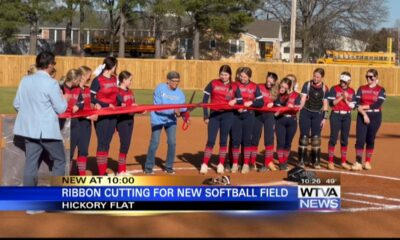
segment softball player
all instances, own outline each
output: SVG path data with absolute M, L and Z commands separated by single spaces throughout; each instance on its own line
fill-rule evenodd
M 117 64 L 117 59 L 113 57 L 106 57 L 103 63 L 101 73 L 93 80 L 90 88 L 91 92 L 91 100 L 96 109 L 107 108 L 107 107 L 114 108 L 117 104 L 117 96 L 119 92 L 115 75 Z M 112 116 L 99 116 L 95 124 L 96 133 L 98 141 L 97 146 L 97 151 L 96 155 L 99 173 L 100 177 L 101 176 L 106 174 L 108 156 L 110 144 L 116 127 L 117 120 L 115 116 L 111 115 Z
M 279 170 L 287 170 L 288 166 L 287 162 L 290 154 L 292 141 L 294 137 L 297 130 L 297 122 L 296 113 L 285 113 L 275 112 L 276 120 L 276 125 L 275 130 L 277 142 L 277 152 L 279 163 Z M 274 105 L 278 107 L 288 107 L 292 108 L 300 106 L 301 98 L 300 94 L 293 90 L 296 83 L 294 80 L 285 77 L 280 81 L 277 99 L 275 100 Z
M 362 86 L 357 90 L 356 99 L 358 110 L 356 129 L 356 142 L 355 146 L 356 150 L 356 162 L 352 165 L 352 170 L 357 171 L 361 170 L 363 168 L 367 170 L 372 169 L 371 161 L 374 148 L 375 138 L 382 121 L 382 105 L 386 98 L 386 93 L 384 88 L 378 85 L 378 71 L 375 69 L 369 69 L 366 74 L 367 84 Z M 366 155 L 364 164 L 362 167 L 362 154 L 363 156 L 364 145 L 366 145 Z
M 344 169 L 349 170 L 351 169 L 351 166 L 347 164 L 347 152 L 348 140 L 351 124 L 351 110 L 354 109 L 356 103 L 355 99 L 355 91 L 349 86 L 351 81 L 351 74 L 348 72 L 342 72 L 340 76 L 340 84 L 333 86 L 330 90 L 328 100 L 329 100 L 329 104 L 332 108 L 330 116 L 330 137 L 328 147 L 328 169 L 333 170 L 335 169 L 334 164 L 334 155 L 335 147 L 340 131 L 341 155 L 341 165 Z
M 134 124 L 134 114 L 122 114 L 117 117 L 117 125 L 116 125 L 120 140 L 120 148 L 118 162 L 118 175 L 122 176 L 127 175 L 131 175 L 126 173 L 126 156 L 129 150 L 130 145 L 131 141 Z M 119 92 L 117 98 L 119 106 L 129 106 L 136 105 L 133 91 L 129 89 L 132 79 L 132 74 L 127 71 L 123 71 L 118 75 L 119 85 Z
M 234 119 L 232 129 L 232 139 L 233 145 L 232 149 L 233 155 L 233 164 L 231 170 L 232 173 L 236 173 L 238 170 L 238 164 L 240 153 L 240 146 L 242 143 L 244 150 L 244 162 L 242 170 L 242 174 L 245 174 L 249 172 L 249 164 L 251 152 L 251 137 L 253 129 L 254 119 L 254 111 L 245 109 L 239 109 L 238 111 L 234 111 Z M 264 104 L 263 97 L 257 84 L 251 81 L 252 72 L 250 68 L 244 67 L 240 73 L 240 81 L 235 83 L 237 87 L 236 92 L 236 99 L 238 104 L 242 104 L 246 107 L 262 107 Z
M 217 173 L 222 174 L 224 173 L 224 164 L 227 153 L 227 139 L 233 123 L 233 111 L 227 110 L 211 110 L 209 115 L 207 108 L 204 108 L 204 121 L 208 126 L 208 137 L 204 153 L 203 162 L 200 171 L 201 174 L 206 174 L 208 170 L 208 163 L 212 155 L 213 149 L 218 132 L 220 132 L 220 139 L 219 162 L 217 169 Z M 226 65 L 221 65 L 219 72 L 219 78 L 211 81 L 204 90 L 203 103 L 208 103 L 210 97 L 211 99 L 211 103 L 226 103 L 232 106 L 237 102 L 234 95 L 234 90 L 231 83 L 231 76 L 232 74 L 230 66 Z
M 299 154 L 299 165 L 304 166 L 305 159 L 307 155 L 307 149 L 310 139 L 312 148 L 311 152 L 312 166 L 317 169 L 320 168 L 320 157 L 321 135 L 321 131 L 325 124 L 328 114 L 327 115 L 328 107 L 328 102 L 327 98 L 329 89 L 322 81 L 325 73 L 322 68 L 316 68 L 313 73 L 313 79 L 304 83 L 301 93 L 302 95 L 300 107 L 302 108 L 300 112 L 299 122 L 300 128 L 300 134 L 298 154 Z
M 81 80 L 82 76 L 82 72 L 78 69 L 70 69 L 67 73 L 63 84 L 61 88 L 64 96 L 67 100 L 68 105 L 66 112 L 69 113 L 75 113 L 81 109 L 83 109 L 83 100 L 80 88 L 79 89 L 79 84 Z M 77 118 L 71 118 L 71 124 L 70 147 L 70 158 L 72 161 L 74 154 L 75 148 L 77 147 L 80 133 L 79 128 L 79 122 Z M 65 123 L 63 121 L 62 125 Z
M 78 172 L 80 176 L 86 176 L 86 171 L 88 152 L 91 134 L 91 129 L 92 127 L 91 120 L 87 118 L 78 118 L 78 140 L 74 147 L 71 143 L 71 150 L 73 154 L 77 146 L 78 152 L 77 162 Z M 86 66 L 82 66 L 78 69 L 82 72 L 82 77 L 79 83 L 79 87 L 82 98 L 83 110 L 88 110 L 92 109 L 91 102 L 90 93 L 90 89 L 87 85 L 90 81 L 92 70 Z
M 274 136 L 275 121 L 275 117 L 273 112 L 263 112 L 255 111 L 255 118 L 253 128 L 252 138 L 251 142 L 252 146 L 252 151 L 251 155 L 250 166 L 256 169 L 256 160 L 258 152 L 258 147 L 261 136 L 262 130 L 264 127 L 264 143 L 265 149 L 264 162 L 264 166 L 258 171 L 262 172 L 266 171 L 267 167 L 273 171 L 277 170 L 273 162 Z M 268 72 L 267 74 L 265 83 L 257 84 L 263 96 L 264 106 L 269 108 L 273 107 L 276 96 L 276 90 L 275 85 L 278 78 L 277 74 L 273 72 Z
M 232 127 L 229 132 L 229 138 L 228 136 L 229 141 L 228 148 L 228 154 L 225 163 L 225 171 L 230 171 L 232 163 L 231 165 L 231 163 L 233 158 L 232 147 Z M 231 86 L 235 86 L 237 85 L 233 84 L 232 83 L 237 82 L 240 80 L 240 73 L 243 68 L 244 67 L 238 67 L 235 73 L 235 78 L 231 80 L 233 80 L 231 84 L 233 85 Z

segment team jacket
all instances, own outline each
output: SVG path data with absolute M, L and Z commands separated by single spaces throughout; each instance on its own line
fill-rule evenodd
M 203 103 L 208 103 L 210 96 L 211 98 L 210 103 L 223 103 L 228 104 L 231 100 L 235 98 L 235 94 L 234 94 L 236 87 L 236 85 L 231 84 L 231 82 L 225 84 L 219 79 L 214 79 L 208 84 L 204 90 Z M 204 118 L 208 118 L 209 116 L 208 112 L 208 108 L 203 108 Z
M 81 91 L 79 87 L 73 87 L 71 88 L 64 84 L 61 87 L 62 91 L 64 95 L 65 96 L 69 97 L 66 113 L 72 113 L 73 106 L 77 105 L 80 108 L 78 109 L 83 109 L 83 98 L 81 94 Z
M 90 88 L 91 94 L 91 100 L 93 104 L 99 103 L 102 107 L 108 107 L 112 103 L 115 107 L 117 104 L 117 98 L 118 90 L 117 81 L 115 77 L 116 76 L 109 77 L 111 78 L 107 78 L 103 75 L 100 75 L 93 80 Z
M 357 105 L 369 105 L 371 110 L 372 109 L 376 109 L 380 110 L 382 109 L 382 105 L 386 98 L 386 93 L 384 88 L 378 85 L 372 88 L 367 85 L 365 85 L 360 87 L 357 91 L 356 98 Z
M 257 84 L 251 81 L 250 80 L 247 84 L 243 84 L 239 81 L 234 83 L 236 86 L 235 96 L 238 104 L 242 104 L 247 101 L 253 101 L 253 104 L 249 107 L 262 107 L 264 104 L 263 96 Z
M 349 87 L 347 89 L 343 89 L 340 85 L 334 85 L 330 90 L 328 98 L 331 108 L 332 106 L 332 111 L 350 111 L 355 107 L 356 101 L 355 90 Z M 349 105 L 343 100 L 338 103 L 339 104 L 333 105 L 333 101 L 339 98 L 344 92 L 348 92 L 348 96 L 347 101 L 354 106 Z

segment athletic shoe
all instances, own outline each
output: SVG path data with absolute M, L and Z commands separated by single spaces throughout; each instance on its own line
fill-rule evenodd
M 257 166 L 255 162 L 254 164 L 250 164 L 250 170 L 253 171 L 257 171 Z
M 232 166 L 231 171 L 232 173 L 236 173 L 237 172 L 239 168 L 237 163 L 234 163 Z
M 153 170 L 150 170 L 146 169 L 146 171 L 145 169 L 143 173 L 147 175 L 154 175 L 154 174 Z
M 329 162 L 327 168 L 330 170 L 334 170 L 335 168 L 335 167 L 333 162 Z
M 321 167 L 319 163 L 314 163 L 313 165 L 314 169 L 320 169 Z
M 164 170 L 165 173 L 173 175 L 173 174 L 177 174 L 176 173 L 173 169 L 168 169 Z
M 345 162 L 341 164 L 341 167 L 346 170 L 351 170 L 351 166 Z
M 268 165 L 268 168 L 272 171 L 277 171 L 277 169 L 274 163 L 272 162 L 271 161 Z
M 208 170 L 208 166 L 207 165 L 203 163 L 201 166 L 200 173 L 201 174 L 205 175 L 206 173 L 207 175 Z
M 365 170 L 371 170 L 372 168 L 371 163 L 369 162 L 365 162 L 364 167 Z
M 360 163 L 356 162 L 352 165 L 351 169 L 354 171 L 358 171 L 362 170 L 362 165 Z
M 250 168 L 248 164 L 243 164 L 241 172 L 243 174 L 247 174 L 248 172 L 249 174 Z
M 224 166 L 225 171 L 228 171 L 226 172 L 230 171 L 231 167 L 229 163 L 225 163 L 225 168 Z
M 217 167 L 217 173 L 219 174 L 223 174 L 225 169 L 224 170 L 224 165 L 220 163 L 219 163 Z
M 281 171 L 285 171 L 288 170 L 288 164 L 286 163 L 279 163 L 279 168 Z
M 113 177 L 117 175 L 113 172 L 109 173 L 106 173 L 106 177 L 107 176 Z
M 266 172 L 267 171 L 267 167 L 263 166 L 256 171 L 261 172 Z

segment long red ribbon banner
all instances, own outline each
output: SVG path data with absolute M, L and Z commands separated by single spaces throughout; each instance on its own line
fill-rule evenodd
M 59 118 L 79 118 L 86 117 L 94 115 L 102 116 L 109 115 L 114 115 L 132 113 L 140 113 L 146 111 L 158 111 L 183 108 L 191 109 L 199 107 L 205 108 L 209 108 L 215 110 L 226 110 L 243 109 L 254 110 L 264 112 L 278 112 L 288 114 L 294 114 L 299 110 L 296 108 L 282 107 L 278 107 L 266 108 L 268 107 L 259 108 L 245 107 L 242 105 L 229 106 L 228 104 L 204 103 L 197 104 L 175 104 L 153 105 L 143 105 L 131 106 L 108 108 L 103 108 L 99 110 L 87 110 L 79 111 L 76 113 L 64 113 L 59 115 Z

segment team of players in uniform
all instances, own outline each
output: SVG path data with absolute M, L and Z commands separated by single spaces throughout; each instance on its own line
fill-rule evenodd
M 219 162 L 216 173 L 223 174 L 227 169 L 234 173 L 240 171 L 245 174 L 252 170 L 263 171 L 287 170 L 291 146 L 299 122 L 300 134 L 298 152 L 298 165 L 303 166 L 308 163 L 315 168 L 320 168 L 321 138 L 321 131 L 328 117 L 328 108 L 331 107 L 330 122 L 331 133 L 328 146 L 328 169 L 335 169 L 334 160 L 335 147 L 340 133 L 341 156 L 341 167 L 348 170 L 372 169 L 371 161 L 376 135 L 382 120 L 382 105 L 385 100 L 385 89 L 378 85 L 378 72 L 374 69 L 369 69 L 366 74 L 367 85 L 360 86 L 356 93 L 350 86 L 351 76 L 349 72 L 340 73 L 339 84 L 329 89 L 323 82 L 325 72 L 321 67 L 314 70 L 312 79 L 304 83 L 301 92 L 297 92 L 297 77 L 290 74 L 279 80 L 276 73 L 268 72 L 264 83 L 257 84 L 252 81 L 252 70 L 247 67 L 240 67 L 233 77 L 231 67 L 223 64 L 219 71 L 219 78 L 212 80 L 204 90 L 203 103 L 215 103 L 245 106 L 237 110 L 221 110 L 204 108 L 204 121 L 207 125 L 208 137 L 204 152 L 203 162 L 200 169 L 200 174 L 207 174 L 216 139 L 219 131 Z M 88 88 L 92 73 L 91 69 L 85 66 L 68 71 L 61 89 L 69 102 L 67 112 L 75 113 L 81 110 L 98 109 L 117 106 L 136 105 L 133 91 L 129 89 L 132 81 L 132 74 L 123 70 L 116 78 L 117 59 L 108 56 Z M 93 121 L 98 141 L 96 157 L 99 175 L 105 175 L 110 144 L 116 128 L 120 138 L 120 146 L 118 162 L 118 175 L 126 175 L 126 157 L 130 146 L 134 123 L 134 114 L 122 114 L 117 116 L 91 116 L 87 118 L 71 118 L 71 160 L 77 147 L 78 149 L 77 163 L 79 175 L 85 175 L 92 121 Z M 347 164 L 347 150 L 351 121 L 351 112 L 354 108 L 358 110 L 356 128 L 356 162 L 352 165 Z M 259 142 L 264 128 L 264 165 L 257 169 L 256 163 Z M 298 118 L 295 111 L 287 112 L 249 110 L 257 108 L 267 109 L 275 107 L 287 107 L 300 111 Z M 168 148 L 167 173 L 176 173 L 173 169 L 173 161 L 175 157 L 174 145 L 172 150 Z M 145 173 L 153 174 L 154 161 L 146 161 Z M 275 136 L 276 138 L 276 150 L 279 163 L 277 167 L 273 161 Z M 176 85 L 179 81 L 179 74 L 171 71 L 168 80 L 175 79 Z M 168 128 L 176 126 L 176 119 L 164 125 L 168 135 Z M 180 95 L 174 96 L 184 102 L 184 96 L 179 89 Z M 163 111 L 158 111 L 152 114 L 162 118 Z M 149 147 L 150 155 L 154 155 L 158 142 L 153 150 Z M 311 145 L 310 160 L 308 161 L 308 145 Z M 361 158 L 366 147 L 366 155 L 364 163 Z M 242 155 L 243 164 L 238 164 Z M 226 161 L 228 154 L 231 164 Z M 177 89 L 177 85 L 172 89 L 168 89 L 173 91 Z M 157 131 L 152 129 L 152 135 Z

